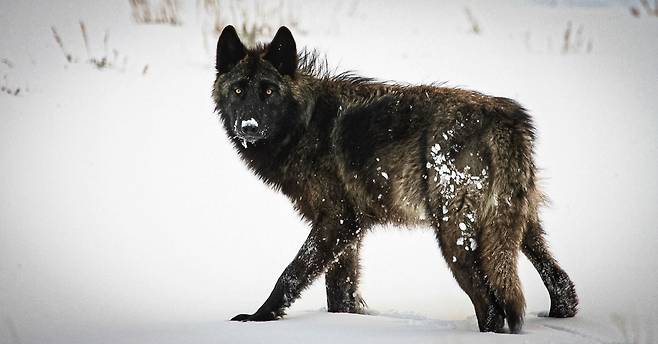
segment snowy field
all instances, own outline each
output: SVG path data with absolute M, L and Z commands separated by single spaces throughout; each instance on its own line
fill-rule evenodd
M 553 252 L 575 282 L 580 298 L 580 312 L 573 320 L 538 317 L 549 308 L 548 294 L 530 263 L 522 257 L 520 271 L 528 306 L 523 335 L 479 334 L 471 303 L 449 273 L 431 233 L 425 229 L 378 228 L 366 237 L 363 252 L 362 293 L 373 315 L 326 314 L 323 280 L 318 280 L 291 309 L 286 319 L 267 323 L 235 323 L 226 321 L 236 314 L 256 311 L 305 238 L 308 230 L 283 196 L 267 188 L 243 167 L 220 126 L 210 98 L 216 37 L 211 26 L 212 16 L 196 1 L 180 2 L 179 25 L 135 23 L 128 1 L 60 1 L 0 0 L 0 297 L 0 343 L 393 343 L 655 343 L 658 339 L 658 221 L 658 17 L 649 17 L 638 3 L 640 17 L 633 17 L 628 7 L 636 2 L 582 1 L 405 1 L 269 2 L 245 13 L 251 23 L 290 26 L 300 46 L 314 47 L 325 53 L 332 67 L 382 79 L 418 83 L 445 81 L 450 85 L 516 99 L 534 115 L 538 131 L 537 163 L 542 169 L 543 187 L 553 202 L 542 214 Z M 234 5 L 224 23 L 240 24 L 245 19 Z M 60 37 L 64 52 L 53 36 Z

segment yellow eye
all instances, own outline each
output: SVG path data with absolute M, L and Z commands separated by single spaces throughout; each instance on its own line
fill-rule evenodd
M 237 94 L 241 94 L 242 92 L 243 91 L 239 88 L 237 88 L 233 91 Z
M 272 95 L 273 91 L 273 90 L 268 88 L 267 90 L 266 88 L 265 94 L 269 96 L 270 95 Z

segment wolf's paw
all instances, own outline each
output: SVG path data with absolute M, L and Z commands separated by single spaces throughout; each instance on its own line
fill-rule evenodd
M 275 312 L 257 312 L 253 314 L 240 314 L 232 318 L 231 321 L 239 321 L 243 322 L 254 321 L 268 321 L 275 320 L 279 318 L 279 316 L 277 316 Z
M 566 279 L 560 288 L 557 288 L 553 295 L 551 295 L 551 305 L 549 313 L 549 317 L 562 318 L 572 317 L 576 315 L 579 301 L 573 284 L 570 280 Z
M 482 319 L 478 319 L 479 328 L 481 332 L 491 332 L 502 333 L 504 330 L 505 318 L 501 310 L 499 310 L 497 306 L 491 305 L 487 309 L 486 317 Z
M 560 302 L 552 303 L 548 316 L 555 318 L 563 318 L 574 317 L 577 312 L 577 301 L 572 299 L 567 302 Z
M 359 295 L 357 295 L 351 299 L 338 301 L 328 300 L 328 306 L 327 311 L 331 313 L 342 313 L 363 314 L 363 315 L 367 314 L 367 305 L 363 298 Z

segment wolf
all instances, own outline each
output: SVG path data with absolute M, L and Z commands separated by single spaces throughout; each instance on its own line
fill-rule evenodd
M 474 91 L 433 85 L 411 86 L 361 77 L 351 73 L 332 73 L 318 53 L 304 49 L 298 52 L 292 33 L 285 27 L 279 28 L 271 42 L 246 48 L 233 26 L 225 26 L 218 40 L 216 55 L 216 75 L 212 95 L 221 122 L 241 158 L 259 178 L 288 197 L 299 214 L 310 223 L 310 233 L 292 261 L 284 270 L 266 301 L 252 314 L 240 314 L 231 319 L 237 321 L 267 321 L 281 318 L 287 309 L 314 280 L 325 273 L 328 312 L 365 313 L 367 307 L 359 292 L 359 251 L 364 235 L 377 224 L 420 225 L 432 228 L 446 262 L 458 283 L 473 303 L 480 331 L 505 332 L 505 320 L 511 334 L 522 331 L 525 303 L 517 271 L 518 251 L 524 252 L 538 272 L 550 294 L 550 317 L 573 317 L 577 311 L 578 300 L 573 282 L 548 251 L 538 211 L 545 198 L 537 186 L 537 171 L 533 158 L 534 126 L 527 111 L 513 100 L 485 95 Z

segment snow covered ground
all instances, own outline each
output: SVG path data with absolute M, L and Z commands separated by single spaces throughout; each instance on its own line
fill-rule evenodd
M 573 319 L 551 319 L 536 316 L 549 308 L 548 296 L 536 272 L 523 257 L 520 271 L 529 308 L 523 335 L 479 334 L 471 305 L 450 274 L 429 231 L 380 228 L 365 237 L 362 292 L 374 315 L 325 314 L 323 280 L 317 281 L 291 309 L 285 320 L 263 324 L 226 322 L 234 314 L 255 311 L 308 232 L 283 196 L 267 188 L 246 170 L 229 145 L 214 113 L 210 97 L 215 39 L 208 26 L 208 16 L 192 2 L 181 4 L 181 26 L 135 24 L 127 1 L 75 1 L 0 0 L 0 192 L 0 343 L 313 343 L 354 342 L 403 343 L 455 342 L 476 343 L 652 343 L 658 340 L 658 252 L 658 225 L 655 219 L 658 201 L 658 17 L 632 17 L 625 2 L 587 1 L 430 2 L 390 1 L 285 2 L 280 6 L 264 5 L 255 21 L 292 24 L 299 46 L 315 47 L 326 53 L 331 65 L 370 76 L 414 83 L 446 81 L 451 85 L 517 99 L 534 114 L 539 134 L 537 161 L 543 171 L 543 185 L 553 204 L 542 213 L 553 251 L 574 280 L 581 299 L 580 313 Z M 106 56 L 113 66 L 100 69 L 85 61 Z M 52 26 L 73 60 L 69 63 L 53 37 Z M 89 49 L 85 48 L 79 22 L 84 21 Z M 565 53 L 565 33 L 571 24 L 571 32 Z

